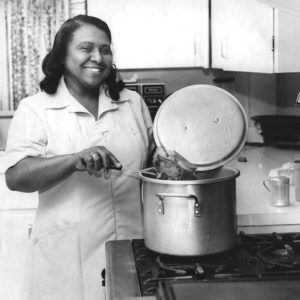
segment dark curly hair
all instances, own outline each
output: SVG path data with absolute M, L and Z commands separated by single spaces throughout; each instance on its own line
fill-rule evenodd
M 98 18 L 85 15 L 79 15 L 64 22 L 55 37 L 53 46 L 49 53 L 45 57 L 42 64 L 42 70 L 45 75 L 44 79 L 40 83 L 40 89 L 49 94 L 55 94 L 60 80 L 60 79 L 64 72 L 64 62 L 68 44 L 71 39 L 73 33 L 81 26 L 85 24 L 90 24 L 105 32 L 111 44 L 111 33 L 107 24 Z M 126 86 L 122 80 L 117 78 L 117 68 L 113 64 L 110 73 L 105 82 L 107 85 L 107 92 L 113 100 L 119 100 L 120 97 L 119 92 Z

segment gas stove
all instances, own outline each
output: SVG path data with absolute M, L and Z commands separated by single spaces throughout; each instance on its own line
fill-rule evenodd
M 282 286 L 289 289 L 289 299 L 300 299 L 300 233 L 281 233 L 250 235 L 239 232 L 237 246 L 225 252 L 206 256 L 184 257 L 172 256 L 153 252 L 146 247 L 143 240 L 121 241 L 109 242 L 106 249 L 108 262 L 107 271 L 109 275 L 108 280 L 108 299 L 127 297 L 149 297 L 165 299 L 182 299 L 174 296 L 174 285 L 179 291 L 179 295 L 189 285 L 189 292 L 202 293 L 209 285 L 209 290 L 226 290 L 236 288 L 245 290 L 249 289 L 258 291 L 261 289 L 265 299 L 275 299 L 276 296 L 286 298 L 275 290 Z M 118 296 L 116 288 L 124 287 Z M 267 293 L 277 293 L 268 298 Z M 185 294 L 184 300 L 192 299 Z M 228 299 L 235 299 L 231 293 Z M 216 295 L 211 299 L 217 299 Z M 116 246 L 118 242 L 120 247 Z

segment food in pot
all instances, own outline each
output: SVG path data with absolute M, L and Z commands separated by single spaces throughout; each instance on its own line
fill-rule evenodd
M 195 174 L 195 168 L 181 156 L 175 152 L 168 152 L 162 148 L 158 147 L 154 155 L 153 160 L 153 166 L 157 173 L 157 179 L 174 180 L 187 180 L 196 179 Z

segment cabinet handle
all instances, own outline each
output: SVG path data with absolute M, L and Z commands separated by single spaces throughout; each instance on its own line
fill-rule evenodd
M 30 238 L 32 231 L 32 226 L 33 228 L 32 224 L 28 224 L 28 240 Z
M 228 59 L 228 37 L 226 36 L 224 37 L 222 37 L 221 44 L 221 55 L 224 59 Z

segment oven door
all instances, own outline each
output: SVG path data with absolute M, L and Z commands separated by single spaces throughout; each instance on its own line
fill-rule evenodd
M 160 282 L 158 290 L 158 300 L 194 300 L 198 299 L 213 300 L 242 300 L 283 300 L 287 299 L 292 300 L 296 300 L 300 299 L 300 280 L 275 280 L 273 281 L 256 281 L 240 282 L 236 281 L 228 282 L 197 282 L 195 281 L 187 283 L 173 282 Z

